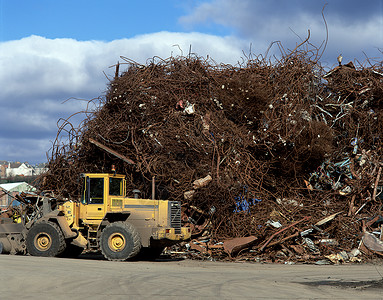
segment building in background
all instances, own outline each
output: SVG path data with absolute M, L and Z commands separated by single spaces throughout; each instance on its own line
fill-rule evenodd
M 0 184 L 0 210 L 2 210 L 6 208 L 12 203 L 13 206 L 19 205 L 19 202 L 14 200 L 14 196 L 22 192 L 35 192 L 36 188 L 32 186 L 25 182 L 17 182 L 15 183 L 10 183 Z M 13 199 L 13 204 L 12 202 Z
M 14 162 L 0 161 L 0 178 L 7 178 L 19 176 L 37 176 L 47 171 L 47 169 L 43 164 L 38 166 L 32 166 L 27 162 L 22 163 L 18 162 Z

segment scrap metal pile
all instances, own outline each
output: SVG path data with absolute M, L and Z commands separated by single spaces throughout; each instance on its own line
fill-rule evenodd
M 150 198 L 152 177 L 156 177 L 156 198 L 181 200 L 184 208 L 184 219 L 194 230 L 194 239 L 178 250 L 192 257 L 237 258 L 279 261 L 317 261 L 326 257 L 333 261 L 357 260 L 356 255 L 361 251 L 366 258 L 383 255 L 383 244 L 380 240 L 383 222 L 381 189 L 383 114 L 383 61 L 372 62 L 367 66 L 349 64 L 336 67 L 328 72 L 321 66 L 317 55 L 297 49 L 272 62 L 262 57 L 250 57 L 237 65 L 218 65 L 212 60 L 193 55 L 163 59 L 156 57 L 142 65 L 123 57 L 127 68 L 121 75 L 117 64 L 115 78 L 110 81 L 105 95 L 91 101 L 85 119 L 78 128 L 74 128 L 69 119 L 60 123 L 58 134 L 49 157 L 49 171 L 42 182 L 41 189 L 58 191 L 62 196 L 76 198 L 79 192 L 78 177 L 79 172 L 109 172 L 114 164 L 118 173 L 128 175 L 128 190 L 139 189 L 144 197 Z M 104 145 L 125 159 L 119 159 L 94 144 Z

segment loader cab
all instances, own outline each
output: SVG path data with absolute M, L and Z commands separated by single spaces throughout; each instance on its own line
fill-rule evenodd
M 125 176 L 103 173 L 89 173 L 85 174 L 81 174 L 82 180 L 81 204 L 87 207 L 86 212 L 86 219 L 102 219 L 106 212 L 110 210 L 112 200 L 125 197 Z

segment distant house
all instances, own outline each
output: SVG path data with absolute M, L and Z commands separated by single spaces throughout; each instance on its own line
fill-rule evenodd
M 21 164 L 20 162 L 16 162 L 0 161 L 0 176 L 1 178 L 5 178 L 7 177 L 6 175 L 7 171 L 6 170 L 10 168 L 18 168 Z
M 12 168 L 10 163 L 6 171 L 6 177 L 23 176 L 33 176 L 33 168 L 27 163 L 23 163 L 16 167 Z
M 19 193 L 24 192 L 35 192 L 36 188 L 32 186 L 25 182 L 18 182 L 14 183 L 10 183 L 0 184 L 0 209 L 3 209 L 8 207 L 14 198 L 11 197 L 14 196 Z M 15 201 L 11 204 L 16 205 L 20 204 L 18 203 L 20 202 Z M 6 192 L 2 191 L 5 190 Z
M 22 163 L 18 162 L 14 163 L 9 162 L 6 164 L 2 164 L 1 169 L 1 173 L 0 173 L 2 178 L 6 178 L 18 176 L 34 176 L 39 175 L 47 171 L 47 168 L 41 167 L 34 167 L 30 165 L 26 162 Z

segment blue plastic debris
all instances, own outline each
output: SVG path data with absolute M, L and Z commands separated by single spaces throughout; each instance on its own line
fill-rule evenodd
M 261 202 L 261 200 L 256 198 L 248 198 L 245 196 L 247 193 L 247 186 L 244 186 L 244 193 L 245 195 L 240 194 L 234 198 L 236 206 L 233 212 L 245 212 L 249 213 L 251 208 L 251 206 L 255 205 L 260 202 Z

